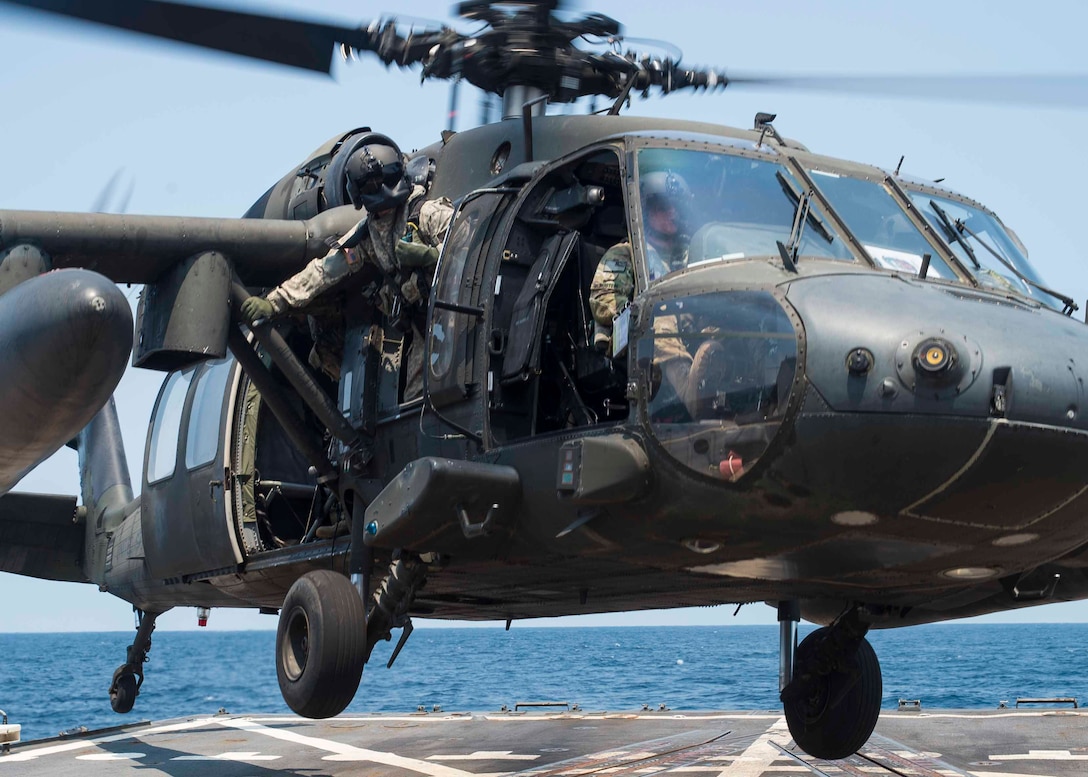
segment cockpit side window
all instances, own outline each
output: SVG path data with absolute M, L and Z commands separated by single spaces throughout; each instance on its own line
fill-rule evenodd
M 732 481 L 742 477 L 763 454 L 780 429 L 794 385 L 798 367 L 798 334 L 781 302 L 767 291 L 731 291 L 696 295 L 659 302 L 653 308 L 651 325 L 636 345 L 649 379 L 647 413 L 654 436 L 676 460 L 704 476 Z
M 178 452 L 180 428 L 185 400 L 194 370 L 191 369 L 183 372 L 176 372 L 169 377 L 161 393 L 155 410 L 147 461 L 147 482 L 152 483 L 173 475 Z
M 187 431 L 185 463 L 187 468 L 191 469 L 207 464 L 215 459 L 218 450 L 222 427 L 222 416 L 226 386 L 231 373 L 232 357 L 209 363 L 197 378 Z

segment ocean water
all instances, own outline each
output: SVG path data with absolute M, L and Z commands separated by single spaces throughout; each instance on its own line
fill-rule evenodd
M 637 710 L 645 704 L 678 710 L 777 709 L 778 634 L 776 626 L 573 628 L 532 628 L 515 625 L 512 629 L 416 629 L 392 670 L 384 666 L 393 645 L 379 645 L 349 711 L 409 712 L 438 705 L 445 711 L 493 711 L 520 701 L 560 701 L 577 703 L 584 709 Z M 93 729 L 130 722 L 226 711 L 233 713 L 288 713 L 279 693 L 275 673 L 273 631 L 195 632 L 156 632 L 143 688 L 132 713 L 124 717 L 111 712 L 106 692 L 115 667 L 121 663 L 133 632 L 38 634 L 0 634 L 0 708 L 23 727 L 23 739 L 47 738 L 81 726 Z M 895 708 L 898 699 L 919 699 L 924 708 L 992 708 L 1018 697 L 1074 696 L 1088 701 L 1088 624 L 943 624 L 869 633 L 883 669 L 885 707 Z

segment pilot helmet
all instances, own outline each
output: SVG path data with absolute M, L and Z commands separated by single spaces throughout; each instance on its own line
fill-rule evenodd
M 357 209 L 364 208 L 371 213 L 378 213 L 398 207 L 407 200 L 412 188 L 407 176 L 402 155 L 395 143 L 385 136 L 374 134 L 367 142 L 353 150 L 345 166 L 345 188 L 351 202 Z
M 684 230 L 692 196 L 690 188 L 682 176 L 670 170 L 659 170 L 640 176 L 640 191 L 645 219 L 651 209 L 660 209 L 672 206 L 676 212 L 676 217 L 680 231 Z
M 681 268 L 686 265 L 689 221 L 692 199 L 691 192 L 684 178 L 671 170 L 659 170 L 640 176 L 640 195 L 642 203 L 643 224 L 651 257 L 650 277 L 658 276 Z

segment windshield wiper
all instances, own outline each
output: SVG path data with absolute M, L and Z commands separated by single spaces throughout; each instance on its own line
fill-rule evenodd
M 795 206 L 794 221 L 794 226 L 791 232 L 791 245 L 796 253 L 800 240 L 800 235 L 798 235 L 797 245 L 792 244 L 793 232 L 797 232 L 798 214 L 803 208 L 805 215 L 805 221 L 810 224 L 823 239 L 829 244 L 834 243 L 834 237 L 816 214 L 811 211 L 810 205 L 812 197 L 812 192 L 800 193 L 793 184 L 781 171 L 777 171 L 775 175 L 783 191 Z
M 961 232 L 958 231 L 946 212 L 937 204 L 935 200 L 931 199 L 930 205 L 939 218 L 945 231 L 946 239 L 960 244 L 968 255 L 976 270 L 981 270 L 982 267 L 977 258 L 973 249 L 963 236 Z
M 1053 297 L 1063 303 L 1064 307 L 1062 313 L 1068 316 L 1080 308 L 1072 298 L 1036 283 L 1026 276 L 979 235 L 968 227 L 963 220 L 959 219 L 955 222 L 954 227 L 961 238 L 964 231 L 972 237 L 996 259 L 1022 282 L 1039 291 Z

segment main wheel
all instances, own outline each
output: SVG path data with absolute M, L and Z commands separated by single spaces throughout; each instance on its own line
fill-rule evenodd
M 797 648 L 795 660 L 795 677 L 801 682 L 800 693 L 788 694 L 784 699 L 784 711 L 789 730 L 798 746 L 812 756 L 825 759 L 841 759 L 853 754 L 867 741 L 875 727 L 879 714 L 882 695 L 882 683 L 879 662 L 871 645 L 862 638 L 854 655 L 841 657 L 838 667 L 825 675 L 813 674 L 804 680 L 805 667 L 811 665 L 816 648 L 829 632 L 829 628 L 821 628 L 808 635 Z
M 114 712 L 122 714 L 130 712 L 134 705 L 138 692 L 138 685 L 136 676 L 130 673 L 119 675 L 110 691 L 110 703 Z
M 327 570 L 317 570 L 303 575 L 290 588 L 280 613 L 276 641 L 278 682 L 285 702 L 295 713 L 310 718 L 327 718 L 338 714 L 350 703 L 358 688 L 365 660 L 365 610 L 358 592 L 345 575 Z

